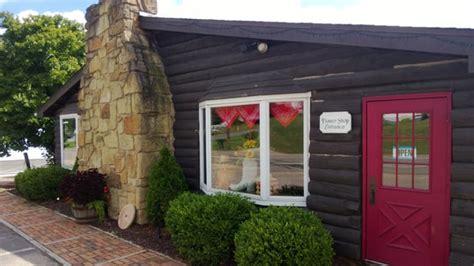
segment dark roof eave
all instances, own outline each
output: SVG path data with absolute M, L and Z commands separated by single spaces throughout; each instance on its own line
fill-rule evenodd
M 50 116 L 54 115 L 55 106 L 64 96 L 68 95 L 71 90 L 72 89 L 76 87 L 76 85 L 79 85 L 82 75 L 82 69 L 83 71 L 82 67 L 80 70 L 73 74 L 73 76 L 60 88 L 52 95 L 50 97 L 44 104 L 37 109 L 37 116 L 40 117 Z
M 172 18 L 151 17 L 141 16 L 140 21 L 142 29 L 153 31 L 166 31 L 248 38 L 256 39 L 290 41 L 327 44 L 356 46 L 435 53 L 470 56 L 474 56 L 474 29 L 440 28 L 404 27 L 386 26 L 352 25 L 297 23 L 237 21 L 207 20 Z

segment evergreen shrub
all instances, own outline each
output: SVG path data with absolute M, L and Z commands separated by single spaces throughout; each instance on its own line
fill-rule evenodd
M 164 216 L 169 206 L 169 202 L 176 198 L 182 193 L 187 190 L 187 187 L 182 169 L 171 152 L 166 146 L 160 150 L 160 158 L 152 165 L 148 180 L 148 190 L 146 196 L 146 211 L 148 219 L 151 223 L 156 225 L 161 224 L 164 220 Z
M 219 194 L 212 196 L 194 194 L 187 192 L 172 201 L 165 219 L 167 228 L 178 251 L 184 258 L 194 265 L 218 265 L 222 263 L 226 263 L 232 261 L 234 250 L 234 237 L 241 224 L 250 217 L 251 213 L 255 213 L 256 209 L 254 204 L 248 200 L 238 195 L 232 194 Z
M 51 165 L 51 166 L 29 169 L 19 173 L 15 177 L 15 188 L 26 200 L 37 201 L 55 199 L 60 196 L 60 192 L 59 188 L 65 176 L 70 173 L 70 171 L 59 166 Z
M 323 226 L 321 222 L 316 215 L 306 210 L 294 207 L 269 207 L 262 209 L 248 220 L 244 222 L 235 237 L 235 261 L 240 265 L 332 265 L 332 258 L 334 254 L 332 247 L 333 240 L 330 234 Z

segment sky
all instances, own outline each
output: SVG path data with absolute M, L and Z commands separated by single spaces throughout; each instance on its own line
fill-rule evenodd
M 158 0 L 158 16 L 165 17 L 173 17 L 240 20 L 299 22 L 330 23 L 407 26 L 474 28 L 474 16 L 472 12 L 474 8 L 474 0 Z M 0 0 L 0 11 L 9 11 L 21 17 L 31 14 L 60 14 L 85 24 L 84 14 L 87 7 L 99 0 Z
M 158 16 L 165 17 L 197 18 L 204 19 L 245 20 L 295 22 L 332 23 L 337 24 L 358 24 L 404 26 L 474 28 L 474 0 L 158 0 Z M 32 14 L 59 14 L 85 24 L 85 12 L 88 6 L 98 2 L 98 0 L 0 0 L 0 11 L 8 11 L 22 18 Z M 32 150 L 35 157 L 42 152 L 38 150 Z M 0 35 L 4 32 L 0 28 Z M 15 156 L 23 157 L 19 153 Z

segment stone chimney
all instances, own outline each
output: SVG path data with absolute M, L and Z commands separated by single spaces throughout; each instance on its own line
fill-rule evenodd
M 116 219 L 122 207 L 130 202 L 137 207 L 137 223 L 141 224 L 146 223 L 145 206 L 145 196 L 147 188 L 147 177 L 151 164 L 158 156 L 160 148 L 164 145 L 172 146 L 173 138 L 172 126 L 174 121 L 174 112 L 171 95 L 161 60 L 153 48 L 146 33 L 140 29 L 138 20 L 140 11 L 156 13 L 156 0 L 100 0 L 99 3 L 88 8 L 86 16 L 87 59 L 84 71 L 79 95 L 80 123 L 78 138 L 79 146 L 78 156 L 80 169 L 96 168 L 109 176 L 108 182 L 110 189 L 109 215 Z

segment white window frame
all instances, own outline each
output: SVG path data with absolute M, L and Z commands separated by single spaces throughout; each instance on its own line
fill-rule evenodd
M 78 114 L 65 114 L 59 116 L 60 137 L 60 153 L 61 159 L 60 159 L 62 167 L 67 168 L 64 164 L 64 145 L 63 126 L 63 120 L 70 119 L 75 119 L 75 123 L 76 127 L 75 129 L 76 139 L 76 153 L 77 155 L 78 147 L 78 143 L 79 123 L 79 118 L 80 118 Z
M 309 194 L 308 190 L 309 178 L 309 152 L 310 116 L 311 92 L 304 93 L 273 95 L 246 97 L 204 101 L 199 104 L 199 138 L 200 160 L 200 189 L 207 194 L 213 194 L 221 192 L 238 194 L 248 198 L 258 205 L 264 205 L 295 206 L 306 207 L 306 199 Z M 211 123 L 211 108 L 220 107 L 242 105 L 259 103 L 260 109 L 260 178 L 261 190 L 260 195 L 255 195 L 227 190 L 212 188 L 212 176 Z M 304 101 L 303 116 L 304 121 L 303 126 L 304 138 L 303 143 L 304 147 L 303 152 L 304 192 L 304 196 L 270 196 L 269 166 L 270 152 L 269 128 L 270 118 L 269 104 L 273 102 L 287 102 L 290 101 Z M 204 135 L 206 139 L 204 144 L 203 141 Z M 206 182 L 204 182 L 204 176 L 206 176 Z M 205 118 L 205 126 L 203 123 Z

